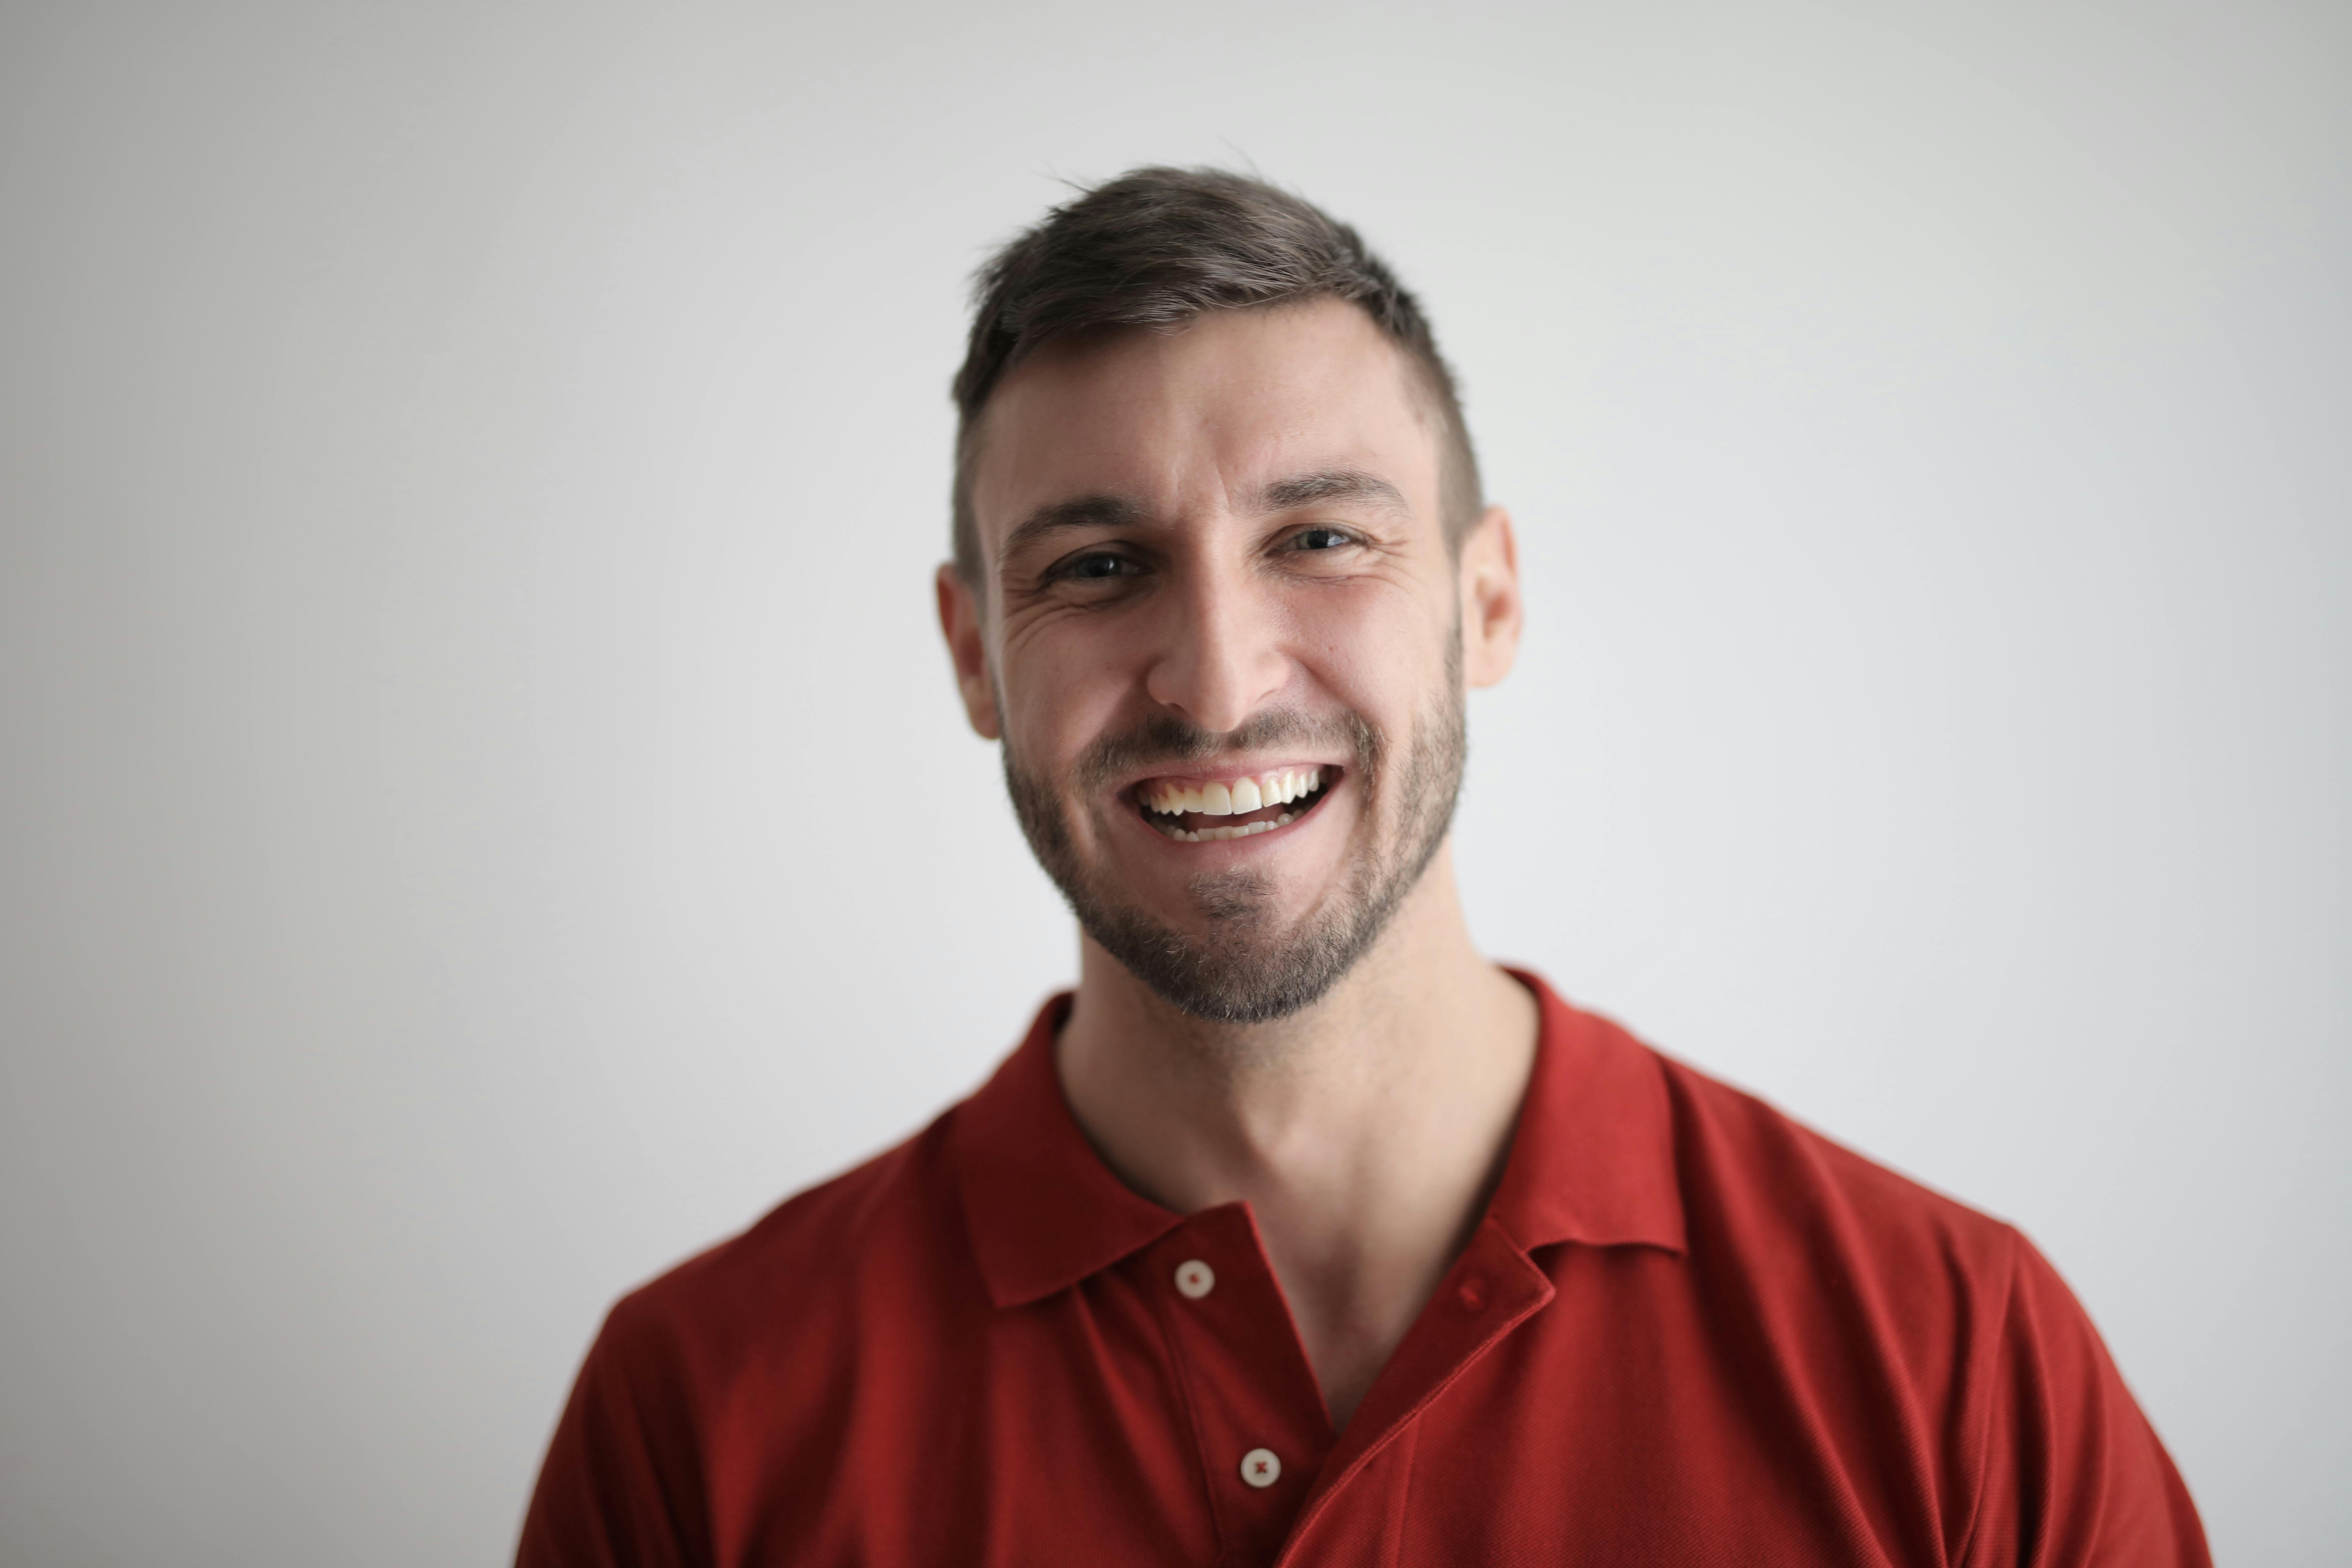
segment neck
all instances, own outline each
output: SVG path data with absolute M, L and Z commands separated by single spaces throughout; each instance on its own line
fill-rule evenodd
M 1056 1048 L 1064 1088 L 1076 1119 L 1110 1167 L 1138 1192 L 1183 1214 L 1237 1200 L 1249 1202 L 1336 1425 L 1342 1425 L 1478 1223 L 1502 1164 L 1533 1059 L 1537 1007 L 1528 993 L 1475 951 L 1455 893 L 1449 848 L 1442 850 L 1373 949 L 1319 1002 L 1285 1019 L 1245 1026 L 1205 1022 L 1171 1008 L 1091 941 L 1082 941 L 1081 985 Z

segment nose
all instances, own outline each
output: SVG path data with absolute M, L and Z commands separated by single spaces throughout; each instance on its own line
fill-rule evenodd
M 1282 619 L 1269 595 L 1241 564 L 1194 562 L 1161 596 L 1166 611 L 1144 686 L 1152 700 L 1181 714 L 1202 730 L 1222 734 L 1236 729 L 1287 682 L 1289 661 L 1282 647 Z

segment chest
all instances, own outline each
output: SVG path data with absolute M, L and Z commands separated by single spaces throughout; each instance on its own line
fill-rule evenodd
M 1902 1400 L 1874 1401 L 1866 1381 L 1828 1391 L 1771 1371 L 1737 1324 L 1595 1254 L 1570 1255 L 1533 1278 L 1473 1246 L 1344 1431 L 1334 1432 L 1270 1275 L 1193 1234 L 1075 1289 L 951 1336 L 878 1331 L 729 1407 L 709 1441 L 714 1538 L 725 1564 L 1031 1564 L 1046 1562 L 1194 1564 L 1789 1563 L 1820 1564 L 1943 1562 L 1951 1500 L 1940 1497 L 1925 1431 L 1906 1431 Z

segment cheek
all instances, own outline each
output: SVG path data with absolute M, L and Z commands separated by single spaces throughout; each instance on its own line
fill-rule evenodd
M 1394 729 L 1425 700 L 1425 691 L 1443 676 L 1450 618 L 1441 624 L 1430 606 L 1407 595 L 1390 591 L 1336 595 L 1304 607 L 1296 626 L 1300 647 L 1314 662 L 1317 679 L 1331 695 L 1382 729 Z
M 1001 702 L 1007 731 L 1031 766 L 1064 772 L 1088 742 L 1101 734 L 1122 706 L 1125 686 L 1104 650 L 1087 648 L 1078 638 L 1041 637 L 1026 640 L 1019 649 L 1008 649 L 1001 671 Z

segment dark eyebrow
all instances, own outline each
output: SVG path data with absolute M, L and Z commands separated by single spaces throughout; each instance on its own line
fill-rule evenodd
M 1093 494 L 1054 502 L 1037 508 L 1012 530 L 997 553 L 1000 564 L 1036 539 L 1060 531 L 1083 529 L 1132 526 L 1145 520 L 1146 509 L 1132 500 L 1108 494 Z
M 1409 514 L 1410 507 L 1397 487 L 1382 478 L 1360 470 L 1335 469 L 1296 476 L 1268 484 L 1257 496 L 1258 510 L 1268 512 L 1286 511 L 1329 500 L 1359 500 L 1371 503 L 1382 510 Z

